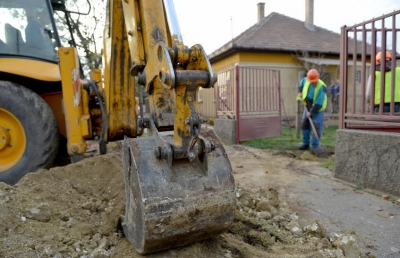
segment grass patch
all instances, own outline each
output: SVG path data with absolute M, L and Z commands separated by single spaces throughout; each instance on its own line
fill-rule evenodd
M 251 140 L 241 142 L 241 144 L 255 148 L 276 150 L 280 151 L 285 150 L 293 150 L 297 149 L 297 147 L 301 145 L 302 139 L 300 134 L 300 138 L 296 138 L 296 128 L 282 128 L 281 136 L 272 138 L 267 138 Z M 321 144 L 329 148 L 334 148 L 335 142 L 336 131 L 338 128 L 338 126 L 330 126 L 323 129 L 323 135 L 321 140 Z
M 360 190 L 364 189 L 363 185 L 361 183 L 357 183 L 355 186 L 356 189 Z
M 331 171 L 335 170 L 334 169 L 335 162 L 334 160 L 330 160 L 322 164 L 322 167 L 329 169 Z

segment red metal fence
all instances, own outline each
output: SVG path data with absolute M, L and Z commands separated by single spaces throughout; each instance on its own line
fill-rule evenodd
M 279 136 L 281 133 L 281 114 L 280 71 L 257 67 L 249 67 L 237 65 L 235 67 L 218 73 L 218 77 L 216 95 L 217 117 L 224 116 L 228 118 L 236 119 L 236 143 L 245 140 Z
M 343 27 L 341 33 L 341 55 L 340 80 L 341 86 L 340 105 L 339 128 L 373 130 L 383 131 L 400 132 L 400 112 L 395 111 L 400 108 L 400 101 L 395 96 L 400 96 L 400 68 L 396 69 L 397 61 L 400 57 L 397 51 L 400 49 L 400 40 L 398 40 L 400 31 L 400 11 L 396 11 L 389 14 L 349 27 Z M 392 56 L 391 60 L 387 62 L 387 65 L 376 65 L 376 54 L 379 52 L 386 53 L 386 50 Z M 378 68 L 381 72 L 375 72 Z M 384 53 L 382 60 L 384 60 L 385 55 Z M 380 79 L 376 79 L 380 75 Z M 386 93 L 387 97 L 383 97 Z

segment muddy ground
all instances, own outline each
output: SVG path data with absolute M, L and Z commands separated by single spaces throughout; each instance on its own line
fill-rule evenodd
M 77 163 L 29 174 L 13 187 L 0 183 L 0 257 L 52 257 L 56 258 L 67 257 L 141 257 L 124 237 L 120 227 L 120 216 L 124 214 L 125 204 L 125 191 L 120 150 L 114 145 L 114 151 L 106 155 L 87 158 Z M 282 257 L 376 257 L 358 247 L 357 232 L 342 229 L 341 233 L 327 232 L 322 222 L 311 218 L 302 219 L 300 212 L 291 206 L 290 199 L 281 198 L 278 192 L 279 186 L 290 183 L 290 176 L 285 176 L 285 170 L 296 170 L 296 162 L 307 163 L 312 156 L 297 153 L 255 155 L 247 147 L 239 146 L 225 146 L 231 162 L 237 186 L 235 192 L 237 199 L 235 221 L 229 231 L 217 237 L 183 247 L 145 256 L 150 257 L 272 257 L 277 258 Z M 262 160 L 266 176 L 252 176 L 252 163 Z M 275 180 L 273 185 L 268 182 L 268 174 L 281 174 L 281 182 Z

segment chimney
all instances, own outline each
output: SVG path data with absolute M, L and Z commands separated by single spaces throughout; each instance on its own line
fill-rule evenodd
M 310 30 L 315 31 L 314 22 L 313 23 L 314 5 L 314 0 L 305 0 L 305 27 Z
M 257 4 L 258 8 L 258 22 L 257 20 L 258 24 L 264 16 L 265 3 L 264 3 L 261 2 Z

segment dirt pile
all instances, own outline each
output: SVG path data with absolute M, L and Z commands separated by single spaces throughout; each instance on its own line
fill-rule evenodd
M 118 230 L 118 220 L 125 206 L 124 185 L 121 169 L 121 161 L 119 156 L 114 154 L 87 159 L 75 164 L 41 171 L 27 175 L 15 186 L 0 185 L 0 257 L 80 257 L 84 256 L 107 257 L 123 237 Z
M 105 155 L 89 158 L 75 164 L 41 171 L 27 175 L 16 186 L 10 186 L 0 183 L 0 257 L 50 257 L 54 258 L 73 257 L 87 258 L 118 257 L 141 257 L 126 240 L 121 232 L 120 223 L 120 215 L 124 214 L 125 204 L 125 193 L 121 157 L 117 152 Z M 238 186 L 236 190 L 237 202 L 237 210 L 234 223 L 230 230 L 221 236 L 180 248 L 146 256 L 147 257 L 319 257 L 366 257 L 358 248 L 355 235 L 350 232 L 340 236 L 326 236 L 323 225 L 316 221 L 308 225 L 299 225 L 297 213 L 292 211 L 286 202 L 280 201 L 276 190 L 272 188 L 254 192 Z

